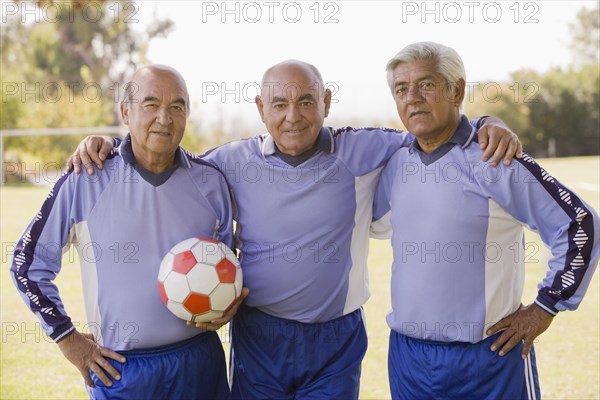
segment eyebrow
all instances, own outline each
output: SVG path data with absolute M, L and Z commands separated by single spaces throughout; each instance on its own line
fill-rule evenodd
M 180 104 L 184 106 L 186 106 L 186 102 L 185 99 L 184 99 L 180 97 L 181 98 L 178 98 L 172 102 L 170 103 L 173 104 Z
M 142 103 L 144 103 L 152 101 L 158 101 L 158 98 L 154 96 L 146 96 L 142 101 Z
M 303 95 L 302 95 L 297 98 L 297 102 L 305 100 L 314 100 L 314 96 L 312 94 L 308 93 Z M 282 102 L 289 102 L 288 98 L 278 96 L 274 96 L 276 97 L 273 97 L 271 102 L 273 103 Z
M 299 97 L 297 101 L 310 100 L 314 100 L 314 96 L 312 94 L 308 93 Z
M 415 82 L 418 82 L 429 79 L 431 80 L 435 80 L 435 76 L 430 74 L 428 74 L 416 80 Z M 402 81 L 398 81 L 400 82 L 395 82 L 394 87 L 395 87 L 409 83 L 410 82 Z
M 153 96 L 147 96 L 143 99 L 142 103 L 157 101 L 159 101 L 159 99 L 157 97 Z M 186 102 L 185 99 L 181 98 L 178 98 L 169 104 L 180 104 L 184 106 L 186 106 Z

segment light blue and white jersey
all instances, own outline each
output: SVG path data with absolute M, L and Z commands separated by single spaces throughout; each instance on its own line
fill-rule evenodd
M 284 162 L 271 136 L 267 134 L 226 144 L 207 153 L 204 157 L 222 171 L 233 193 L 235 203 L 236 243 L 241 253 L 241 264 L 244 275 L 244 285 L 251 290 L 245 303 L 273 316 L 308 323 L 329 321 L 352 312 L 362 306 L 369 297 L 367 262 L 369 227 L 372 217 L 372 202 L 377 179 L 384 164 L 399 147 L 408 145 L 413 138 L 402 132 L 384 129 L 322 128 L 316 143 L 316 151 L 296 166 Z
M 508 167 L 501 165 L 496 168 L 481 161 L 482 151 L 477 143 L 477 134 L 463 116 L 460 125 L 451 140 L 430 154 L 423 153 L 416 144 L 399 150 L 391 159 L 382 173 L 375 200 L 373 230 L 377 236 L 385 236 L 393 226 L 392 241 L 394 259 L 392 269 L 391 295 L 392 309 L 387 317 L 388 325 L 395 331 L 413 338 L 446 342 L 458 341 L 475 343 L 482 340 L 488 327 L 518 309 L 521 302 L 527 253 L 524 241 L 524 225 L 539 233 L 552 252 L 548 272 L 540 285 L 536 303 L 552 314 L 577 308 L 592 278 L 600 253 L 598 216 L 592 208 L 550 175 L 529 156 L 514 160 Z
M 62 302 L 53 280 L 61 269 L 61 256 L 71 243 L 78 249 L 81 266 L 84 298 L 88 324 L 78 324 L 81 332 L 99 333 L 102 345 L 115 350 L 143 349 L 171 344 L 197 335 L 199 331 L 173 315 L 162 302 L 157 286 L 157 278 L 161 260 L 171 247 L 185 239 L 196 236 L 217 238 L 232 247 L 232 211 L 229 191 L 219 172 L 212 166 L 192 157 L 180 149 L 177 150 L 175 166 L 159 174 L 152 174 L 136 165 L 131 148 L 131 141 L 127 138 L 105 162 L 105 167 L 94 175 L 67 173 L 58 181 L 17 245 L 12 263 L 11 270 L 16 285 L 26 303 L 39 318 L 47 334 L 57 342 L 75 328 Z

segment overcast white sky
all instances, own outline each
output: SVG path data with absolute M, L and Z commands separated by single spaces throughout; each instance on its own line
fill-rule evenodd
M 316 64 L 334 92 L 335 103 L 326 123 L 330 125 L 347 125 L 382 124 L 398 118 L 385 79 L 385 64 L 396 52 L 409 43 L 425 40 L 436 41 L 455 48 L 463 58 L 469 83 L 487 80 L 507 80 L 510 72 L 520 68 L 533 68 L 540 71 L 569 64 L 571 57 L 569 50 L 570 38 L 568 24 L 575 22 L 576 12 L 584 6 L 593 8 L 597 1 L 289 1 L 139 1 L 135 17 L 142 26 L 146 25 L 154 13 L 174 21 L 176 29 L 165 39 L 156 39 L 150 43 L 148 55 L 151 61 L 171 65 L 181 71 L 188 83 L 194 109 L 192 117 L 208 127 L 221 122 L 227 127 L 239 126 L 240 134 L 263 132 L 253 101 L 263 70 L 284 59 L 295 58 Z

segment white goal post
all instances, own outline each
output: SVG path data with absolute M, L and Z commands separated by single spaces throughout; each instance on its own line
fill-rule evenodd
M 103 127 L 68 128 L 52 128 L 30 129 L 10 129 L 0 130 L 0 185 L 4 185 L 5 181 L 4 145 L 4 137 L 15 136 L 21 136 L 76 135 L 92 135 L 96 134 L 101 135 L 115 135 L 124 136 L 127 132 L 127 127 L 123 126 L 107 126 Z

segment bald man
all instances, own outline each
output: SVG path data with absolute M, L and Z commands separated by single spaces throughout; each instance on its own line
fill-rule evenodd
M 15 284 L 29 308 L 37 315 L 51 338 L 56 342 L 66 358 L 77 367 L 84 379 L 90 398 L 188 398 L 225 399 L 229 396 L 223 348 L 216 332 L 199 329 L 175 317 L 163 304 L 157 290 L 157 276 L 161 260 L 173 245 L 190 237 L 212 237 L 232 246 L 232 207 L 226 183 L 213 166 L 191 157 L 179 147 L 189 113 L 189 98 L 185 82 L 178 72 L 166 66 L 152 65 L 135 71 L 120 109 L 129 133 L 118 148 L 109 155 L 104 170 L 99 170 L 94 179 L 70 173 L 60 179 L 17 245 L 11 268 Z M 61 248 L 74 244 L 80 254 L 84 297 L 88 322 L 79 332 L 66 312 L 53 279 L 61 270 L 61 251 L 52 251 L 59 242 Z
M 256 106 L 268 132 L 246 140 L 235 141 L 208 152 L 202 157 L 222 171 L 233 193 L 236 204 L 237 242 L 244 274 L 244 285 L 250 289 L 250 294 L 232 322 L 231 386 L 233 399 L 299 398 L 354 399 L 359 395 L 361 363 L 368 346 L 362 307 L 369 297 L 367 266 L 368 241 L 374 191 L 381 169 L 394 152 L 413 141 L 406 133 L 390 129 L 335 129 L 323 126 L 331 105 L 331 92 L 325 89 L 321 75 L 313 65 L 297 60 L 288 60 L 269 68 L 263 76 L 261 94 L 256 99 Z M 498 147 L 494 160 L 499 162 L 508 146 L 507 156 L 512 157 L 518 147 L 511 134 L 492 125 L 489 129 L 491 139 L 490 154 Z M 101 165 L 99 154 L 106 154 L 114 142 L 109 138 L 103 143 L 98 138 L 90 138 L 79 146 L 84 164 L 89 165 L 90 158 Z

